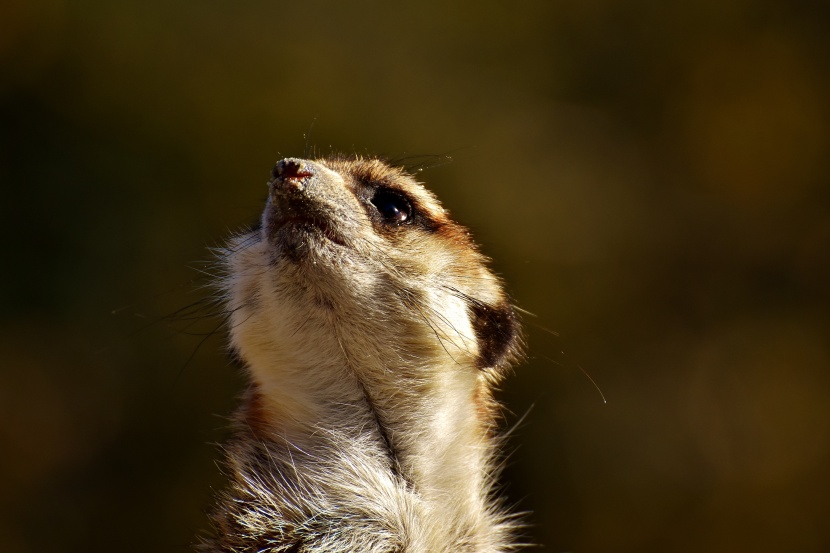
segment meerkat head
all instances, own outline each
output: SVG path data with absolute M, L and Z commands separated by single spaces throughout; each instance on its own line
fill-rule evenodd
M 451 220 L 434 195 L 403 170 L 376 159 L 321 159 L 312 161 L 290 158 L 277 162 L 269 182 L 269 196 L 258 227 L 237 237 L 226 251 L 228 274 L 224 284 L 229 299 L 231 344 L 251 372 L 253 383 L 267 400 L 270 424 L 320 420 L 323 410 L 369 400 L 387 421 L 430 407 L 430 395 L 439 387 L 449 388 L 480 408 L 488 404 L 490 387 L 517 356 L 519 337 L 517 320 L 499 279 L 493 274 L 465 228 Z

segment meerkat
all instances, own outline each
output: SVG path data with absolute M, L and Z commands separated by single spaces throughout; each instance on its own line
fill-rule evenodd
M 466 229 L 452 220 L 433 194 L 402 169 L 376 159 L 335 157 L 313 160 L 286 158 L 274 166 L 267 202 L 258 225 L 232 239 L 220 255 L 225 267 L 220 284 L 226 303 L 231 351 L 244 367 L 250 384 L 234 420 L 232 440 L 225 446 L 230 483 L 212 514 L 214 533 L 196 548 L 203 553 L 281 552 L 302 553 L 497 553 L 514 549 L 515 517 L 506 511 L 494 492 L 497 406 L 491 391 L 521 354 L 520 324 L 500 280 L 491 270 Z

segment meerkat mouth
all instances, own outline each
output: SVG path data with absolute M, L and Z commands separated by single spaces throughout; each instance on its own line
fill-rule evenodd
M 312 215 L 302 214 L 293 214 L 279 221 L 275 229 L 276 233 L 283 232 L 289 232 L 296 236 L 298 233 L 307 235 L 310 234 L 320 236 L 331 242 L 344 247 L 349 247 L 345 241 L 329 222 L 324 219 Z
M 282 227 L 295 230 L 310 232 L 320 235 L 341 246 L 348 246 L 341 235 L 334 228 L 331 223 L 323 219 L 309 215 L 300 214 L 287 217 L 283 222 Z

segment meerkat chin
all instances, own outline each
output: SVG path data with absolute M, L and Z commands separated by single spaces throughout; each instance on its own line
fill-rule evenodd
M 405 171 L 376 159 L 334 158 L 308 160 L 289 158 L 278 162 L 269 181 L 269 195 L 259 226 L 234 238 L 222 253 L 226 270 L 221 283 L 227 303 L 231 347 L 249 375 L 250 386 L 236 417 L 233 438 L 226 448 L 230 484 L 212 516 L 216 534 L 198 546 L 202 552 L 402 553 L 499 552 L 511 550 L 513 521 L 493 494 L 496 408 L 491 389 L 520 354 L 519 324 L 500 282 L 464 228 L 450 219 L 435 197 Z

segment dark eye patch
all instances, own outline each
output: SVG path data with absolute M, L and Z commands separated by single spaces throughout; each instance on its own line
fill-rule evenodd
M 411 203 L 404 195 L 396 191 L 386 188 L 381 187 L 376 190 L 370 201 L 375 207 L 385 222 L 396 224 L 401 224 L 412 220 L 413 210 Z
M 365 205 L 369 216 L 375 225 L 376 231 L 390 237 L 397 235 L 399 229 L 408 228 L 416 228 L 427 232 L 434 233 L 444 226 L 443 222 L 433 217 L 427 209 L 423 209 L 417 200 L 387 181 L 383 180 L 375 180 L 358 175 L 354 175 L 353 188 L 355 194 Z

